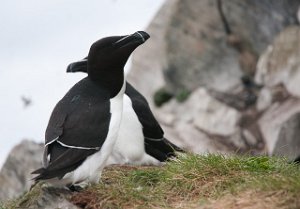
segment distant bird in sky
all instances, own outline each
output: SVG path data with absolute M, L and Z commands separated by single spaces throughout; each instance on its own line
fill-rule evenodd
M 32 103 L 32 101 L 29 97 L 23 96 L 21 96 L 21 99 L 23 103 L 23 107 L 25 108 L 29 107 Z

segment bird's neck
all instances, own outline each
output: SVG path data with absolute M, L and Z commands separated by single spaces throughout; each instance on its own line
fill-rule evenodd
M 110 92 L 110 97 L 112 98 L 118 94 L 122 88 L 124 81 L 124 70 L 122 69 L 109 69 L 105 70 L 99 71 L 100 70 L 88 72 L 88 74 L 89 78 L 95 82 L 100 86 Z

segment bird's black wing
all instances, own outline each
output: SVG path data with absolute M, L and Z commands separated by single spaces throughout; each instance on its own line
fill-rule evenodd
M 126 85 L 126 89 L 125 94 L 128 95 L 132 102 L 133 109 L 137 115 L 139 120 L 143 127 L 143 131 L 145 142 L 145 149 L 146 153 L 161 161 L 166 161 L 170 157 L 175 156 L 175 151 L 183 151 L 175 145 L 165 138 L 164 139 L 164 134 L 163 130 L 155 118 L 145 97 L 136 90 L 132 85 L 127 82 Z
M 59 102 L 54 109 L 50 118 L 46 132 L 45 141 L 45 151 L 44 155 L 47 161 L 46 167 L 33 172 L 41 174 L 36 178 L 36 180 L 50 178 L 63 176 L 64 174 L 77 167 L 90 155 L 98 151 L 102 146 L 106 138 L 108 132 L 110 119 L 111 116 L 110 111 L 109 94 L 104 91 L 87 77 L 76 84 Z
M 167 161 L 169 158 L 174 157 L 176 156 L 176 152 L 184 152 L 183 150 L 174 144 L 169 141 L 169 140 L 165 138 L 158 140 L 149 139 L 145 138 L 145 149 L 146 153 L 150 155 L 158 160 L 162 162 Z
M 132 102 L 132 105 L 134 110 L 137 115 L 139 120 L 143 127 L 143 133 L 145 137 L 149 138 L 158 139 L 162 139 L 164 134 L 164 133 L 161 127 L 155 118 L 145 97 L 136 90 L 132 85 L 127 82 L 126 83 L 126 87 L 125 94 L 128 95 Z

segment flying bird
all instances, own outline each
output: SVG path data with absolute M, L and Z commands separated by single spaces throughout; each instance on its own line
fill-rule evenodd
M 25 96 L 21 96 L 21 99 L 23 103 L 24 107 L 25 108 L 29 107 L 32 103 L 32 100 L 29 98 Z
M 89 50 L 87 66 L 88 76 L 77 83 L 67 93 L 57 104 L 54 109 L 50 118 L 46 131 L 43 163 L 43 167 L 31 172 L 38 175 L 34 178 L 35 182 L 42 181 L 46 181 L 56 186 L 71 186 L 82 182 L 89 183 L 97 183 L 108 158 L 111 154 L 119 133 L 120 125 L 123 109 L 123 97 L 125 89 L 124 67 L 130 55 L 138 46 L 142 44 L 150 37 L 146 32 L 139 31 L 127 36 L 114 36 L 103 38 L 93 43 Z

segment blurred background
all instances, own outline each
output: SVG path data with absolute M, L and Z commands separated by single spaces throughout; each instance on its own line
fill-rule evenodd
M 127 78 L 148 100 L 155 115 L 162 126 L 168 139 L 185 150 L 201 154 L 210 153 L 265 155 L 274 155 L 286 157 L 289 161 L 300 160 L 300 53 L 299 0 L 229 0 L 203 0 L 199 1 L 183 0 L 131 0 L 127 1 L 111 0 L 81 2 L 61 1 L 41 2 L 30 0 L 23 5 L 12 0 L 3 4 L 0 9 L 1 22 L 0 47 L 1 58 L 0 83 L 1 138 L 0 151 L 0 166 L 4 161 L 8 153 L 15 144 L 23 142 L 14 148 L 5 164 L 1 175 L 8 175 L 6 170 L 18 170 L 18 173 L 26 173 L 25 180 L 30 178 L 28 169 L 39 165 L 43 146 L 34 142 L 43 143 L 46 126 L 53 107 L 69 88 L 85 75 L 81 74 L 65 74 L 66 65 L 87 56 L 90 44 L 101 37 L 118 34 L 126 34 L 145 29 L 152 37 L 135 51 L 127 69 L 131 69 Z M 10 193 L 6 191 L 4 195 L 14 198 L 15 190 Z M 19 187 L 24 189 L 29 185 L 20 181 Z M 20 170 L 22 164 L 27 166 Z

